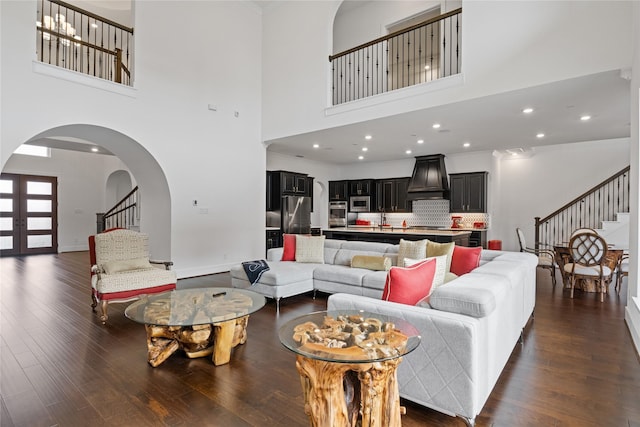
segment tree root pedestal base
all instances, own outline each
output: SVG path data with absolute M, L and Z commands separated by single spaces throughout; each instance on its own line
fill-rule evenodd
M 406 409 L 400 405 L 396 371 L 401 358 L 379 362 L 365 363 L 339 363 L 307 358 L 298 354 L 296 364 L 301 380 L 305 402 L 305 412 L 310 418 L 312 427 L 340 427 L 344 426 L 381 427 L 394 427 L 401 426 L 401 415 Z
M 228 363 L 230 359 L 231 349 L 246 342 L 247 337 L 246 328 L 248 323 L 249 315 L 231 320 L 213 324 L 189 326 L 172 326 L 146 325 L 148 354 L 148 362 L 152 367 L 156 367 L 163 363 L 166 359 L 178 350 L 183 350 L 189 358 L 197 358 L 212 355 L 213 362 L 216 366 Z

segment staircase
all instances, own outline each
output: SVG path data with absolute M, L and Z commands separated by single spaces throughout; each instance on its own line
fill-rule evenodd
M 616 221 L 602 221 L 601 228 L 596 230 L 605 240 L 607 244 L 622 248 L 629 248 L 629 235 L 630 231 L 629 224 L 629 219 L 630 215 L 627 211 L 626 213 L 616 213 Z
M 110 228 L 124 228 L 139 231 L 140 211 L 140 202 L 138 192 L 138 187 L 136 187 L 104 214 L 98 214 L 97 229 L 98 233 Z
M 566 245 L 570 238 L 571 233 L 578 228 L 591 228 L 599 230 L 608 244 L 624 247 L 628 247 L 629 235 L 629 196 L 630 190 L 629 173 L 630 167 L 628 166 L 622 170 L 571 201 L 544 218 L 535 217 L 535 248 L 551 248 L 557 245 Z

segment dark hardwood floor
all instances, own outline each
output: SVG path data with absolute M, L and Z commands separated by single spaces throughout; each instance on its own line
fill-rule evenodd
M 103 327 L 90 307 L 89 263 L 86 251 L 56 255 L 40 255 L 0 259 L 0 325 L 1 397 L 0 422 L 2 426 L 178 426 L 196 425 L 217 426 L 309 426 L 309 421 L 304 413 L 302 391 L 294 362 L 294 355 L 280 345 L 277 336 L 278 326 L 298 315 L 326 308 L 326 295 L 314 300 L 309 294 L 283 300 L 279 317 L 272 301 L 250 318 L 247 343 L 234 349 L 230 364 L 215 367 L 209 358 L 191 359 L 176 354 L 157 368 L 148 366 L 144 327 L 123 317 L 124 304 L 109 306 L 109 323 Z M 578 293 L 572 301 L 559 284 L 554 290 L 548 274 L 539 274 L 535 319 L 526 327 L 524 344 L 516 346 L 506 367 L 477 421 L 478 426 L 640 426 L 640 363 L 624 319 L 625 297 L 612 294 L 601 304 L 595 294 Z M 403 418 L 403 426 L 464 426 L 462 421 L 404 401 L 407 411 Z M 179 281 L 178 287 L 230 286 L 229 274 L 218 274 Z

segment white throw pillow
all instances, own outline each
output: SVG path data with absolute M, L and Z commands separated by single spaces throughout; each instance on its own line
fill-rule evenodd
M 420 259 L 404 258 L 404 266 L 407 267 L 418 263 L 427 260 L 436 259 L 436 269 L 434 277 L 432 286 L 432 290 L 441 285 L 445 282 L 445 278 L 447 271 L 447 258 L 446 254 L 441 256 L 431 257 Z
M 324 246 L 325 236 L 296 235 L 296 245 L 295 258 L 296 262 L 305 263 L 317 263 L 324 264 Z
M 427 254 L 427 244 L 428 240 L 413 241 L 409 241 L 401 239 L 399 244 L 398 255 L 398 265 L 402 266 L 403 261 L 405 258 L 416 259 L 422 259 L 426 258 Z

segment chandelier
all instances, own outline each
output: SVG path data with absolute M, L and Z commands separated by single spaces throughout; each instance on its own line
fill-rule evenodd
M 41 28 L 44 23 L 44 28 L 50 31 L 55 31 L 59 34 L 63 34 L 76 40 L 81 40 L 80 36 L 76 35 L 76 29 L 67 21 L 65 16 L 61 14 L 56 14 L 55 18 L 46 14 L 44 17 L 43 22 L 36 22 L 37 27 Z M 71 42 L 65 38 L 61 38 L 60 43 L 65 46 L 69 46 Z M 48 32 L 43 32 L 43 40 L 51 40 L 51 34 Z M 79 43 L 75 43 L 76 46 L 79 46 Z

